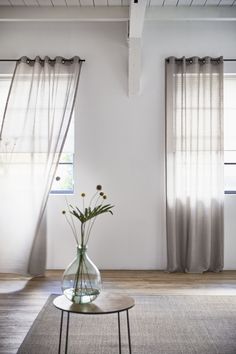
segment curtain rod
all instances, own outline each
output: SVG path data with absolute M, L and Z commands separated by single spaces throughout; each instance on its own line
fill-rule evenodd
M 0 62 L 15 62 L 21 59 L 0 59 Z M 224 59 L 222 60 L 228 62 L 232 61 L 232 62 L 236 61 L 236 58 L 231 58 L 233 59 Z M 85 59 L 80 59 L 81 62 L 85 62 Z M 66 59 L 62 58 L 66 61 L 72 60 L 70 59 Z M 30 59 L 31 61 L 35 61 L 34 59 Z M 54 60 L 53 58 L 52 60 Z
M 231 59 L 227 58 L 225 59 L 223 59 L 223 61 L 228 62 L 235 62 L 236 60 L 236 58 L 229 58 Z M 179 60 L 180 61 L 183 59 L 181 58 L 176 58 L 177 62 Z M 168 61 L 169 61 L 169 58 L 165 59 Z M 217 58 L 213 58 L 213 60 L 215 59 L 219 59 Z M 188 58 L 186 59 L 192 59 L 190 58 L 192 57 Z
M 15 62 L 20 60 L 20 58 L 18 59 L 0 59 L 0 62 Z M 71 61 L 71 59 L 67 59 L 63 58 L 64 61 Z M 79 59 L 80 62 L 85 62 L 85 59 Z M 35 59 L 28 59 L 31 61 L 35 61 Z M 49 60 L 53 61 L 56 59 L 51 59 Z

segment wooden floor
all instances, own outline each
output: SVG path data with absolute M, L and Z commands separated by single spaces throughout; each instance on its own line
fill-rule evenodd
M 62 271 L 47 271 L 46 276 L 30 279 L 0 274 L 0 354 L 16 353 L 17 349 L 46 300 L 51 293 L 61 293 L 60 284 Z M 141 295 L 145 294 L 154 295 L 166 294 L 181 295 L 236 295 L 236 271 L 225 271 L 221 273 L 206 273 L 202 275 L 197 274 L 167 273 L 160 271 L 102 271 L 103 288 L 107 290 L 134 295 Z

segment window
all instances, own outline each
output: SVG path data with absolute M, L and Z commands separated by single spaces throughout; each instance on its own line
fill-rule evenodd
M 73 114 L 70 126 L 64 146 L 60 159 L 52 186 L 51 191 L 52 194 L 72 194 L 74 190 L 73 164 L 74 160 L 74 114 Z M 0 74 L 0 121 L 3 116 L 4 112 L 5 105 L 10 86 L 12 76 L 9 74 Z M 23 153 L 25 154 L 20 153 L 18 157 L 19 163 L 30 163 L 29 154 Z M 43 157 L 38 154 L 39 161 Z M 20 108 L 19 106 L 17 113 L 19 115 Z M 44 112 L 42 111 L 42 117 Z
M 52 195 L 53 194 L 72 194 L 74 190 L 73 166 L 73 154 L 71 153 L 62 153 L 61 156 L 57 169 L 53 183 L 51 190 Z
M 236 194 L 236 74 L 231 74 L 225 73 L 224 76 L 224 186 L 225 194 Z M 176 126 L 177 131 L 176 150 L 180 149 L 180 141 L 181 141 L 178 137 L 178 131 L 181 137 L 181 125 Z M 189 142 L 187 138 L 184 145 L 187 149 Z M 195 113 L 193 107 L 191 107 L 191 115 L 194 116 Z M 191 132 L 191 144 L 195 145 L 194 144 L 194 140 Z M 177 114 L 181 115 L 181 109 L 177 108 Z M 176 119 L 180 125 L 181 118 Z M 186 112 L 189 109 L 186 105 Z M 177 98 L 180 100 L 180 97 Z M 207 134 L 207 131 L 204 132 Z M 182 145 L 181 149 L 183 149 Z
M 224 144 L 225 152 L 224 151 L 225 160 L 224 158 L 225 192 L 227 194 L 236 194 L 236 74 L 225 74 L 224 77 Z

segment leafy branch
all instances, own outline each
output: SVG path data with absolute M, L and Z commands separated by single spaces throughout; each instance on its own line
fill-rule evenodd
M 69 212 L 74 216 L 79 219 L 81 223 L 84 223 L 93 218 L 96 217 L 101 214 L 109 212 L 110 213 L 113 215 L 113 213 L 110 209 L 114 207 L 110 204 L 104 205 L 101 204 L 91 209 L 91 207 L 85 208 L 85 210 L 83 213 L 78 207 L 74 207 L 71 205 L 69 206 L 70 208 Z
M 70 219 L 66 214 L 66 212 L 64 209 L 62 213 L 65 215 L 66 219 L 72 230 L 77 244 L 79 243 L 77 231 L 76 227 L 73 220 L 73 217 L 79 220 L 81 224 L 80 227 L 81 241 L 81 245 L 86 245 L 89 239 L 90 234 L 93 226 L 97 217 L 102 214 L 109 213 L 113 215 L 112 209 L 114 206 L 110 204 L 103 205 L 103 201 L 108 197 L 100 190 L 102 189 L 101 185 L 97 185 L 96 189 L 98 189 L 91 199 L 88 207 L 85 207 L 85 203 L 84 200 L 86 195 L 82 192 L 81 196 L 83 199 L 83 210 L 77 206 L 69 205 L 67 202 L 68 211 L 70 215 Z M 102 202 L 99 201 L 102 199 Z

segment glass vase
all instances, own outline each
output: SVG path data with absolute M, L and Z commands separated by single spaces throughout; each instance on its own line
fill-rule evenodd
M 82 304 L 91 302 L 95 300 L 101 291 L 101 278 L 100 273 L 98 269 L 90 259 L 87 254 L 87 246 L 83 246 L 79 245 L 77 248 L 77 255 L 75 259 L 71 262 L 65 271 L 63 275 L 62 282 L 62 290 L 65 296 L 71 301 L 75 303 Z

